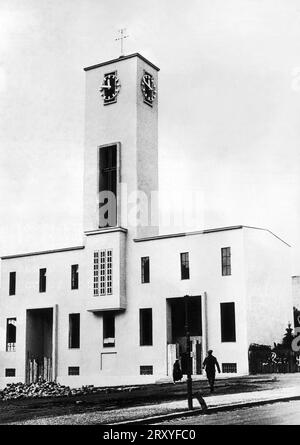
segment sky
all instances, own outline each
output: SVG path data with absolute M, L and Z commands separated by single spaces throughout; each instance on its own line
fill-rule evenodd
M 200 192 L 203 209 L 201 220 L 192 227 L 171 227 L 168 231 L 192 230 L 242 224 L 268 228 L 293 246 L 293 275 L 300 273 L 300 0 L 163 0 L 147 2 L 131 0 L 0 0 L 0 255 L 72 246 L 82 244 L 84 119 L 85 76 L 83 67 L 119 57 L 118 29 L 125 27 L 129 36 L 125 41 L 125 55 L 138 52 L 160 67 L 159 78 L 159 186 L 177 207 L 176 197 L 183 189 Z

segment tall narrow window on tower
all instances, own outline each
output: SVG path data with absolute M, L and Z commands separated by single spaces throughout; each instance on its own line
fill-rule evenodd
M 94 251 L 94 296 L 98 296 L 113 295 L 113 290 L 112 279 L 113 281 L 112 272 L 112 267 L 113 269 L 112 260 L 112 252 L 111 248 L 106 250 Z
M 117 153 L 117 145 L 110 145 L 108 146 L 100 147 L 99 152 L 99 228 L 109 227 L 113 227 L 117 225 Z
M 226 247 L 221 249 L 221 253 L 222 269 L 222 275 L 225 276 L 231 275 L 231 251 L 230 247 Z

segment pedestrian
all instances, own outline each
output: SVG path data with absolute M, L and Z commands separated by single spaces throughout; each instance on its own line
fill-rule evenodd
M 210 392 L 214 392 L 215 372 L 215 368 L 217 367 L 219 373 L 221 372 L 219 364 L 216 358 L 212 355 L 213 351 L 212 350 L 208 350 L 208 354 L 203 363 L 203 367 L 206 371 L 207 377 L 209 384 L 210 388 Z
M 183 375 L 182 372 L 179 361 L 177 358 L 173 366 L 173 381 L 175 385 L 175 382 L 181 380 Z

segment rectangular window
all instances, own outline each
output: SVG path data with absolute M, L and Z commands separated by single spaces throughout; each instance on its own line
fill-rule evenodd
M 15 377 L 16 375 L 16 369 L 14 368 L 6 368 L 5 371 L 5 377 Z
M 96 251 L 94 253 L 94 296 L 98 296 L 111 295 L 113 294 L 112 279 L 113 279 L 112 274 L 112 249 Z
M 74 314 L 69 314 L 69 348 L 71 349 L 80 347 L 80 314 L 78 313 L 72 313 Z
M 79 285 L 79 275 L 78 271 L 79 267 L 78 264 L 71 266 L 71 289 L 73 290 L 78 289 Z
M 103 314 L 103 347 L 114 347 L 115 345 L 115 318 L 114 313 L 110 312 L 107 312 Z
M 9 352 L 17 350 L 16 349 L 16 318 L 9 318 L 7 319 L 6 332 L 6 351 L 10 351 Z
M 68 367 L 68 375 L 71 376 L 76 376 L 80 375 L 80 367 L 78 366 L 72 366 Z
M 151 308 L 148 308 L 144 309 L 140 309 L 140 346 L 152 346 L 153 342 L 152 333 L 152 310 Z
M 43 268 L 39 270 L 39 293 L 46 292 L 46 268 Z
M 140 375 L 153 375 L 153 366 L 151 365 L 141 365 L 140 368 Z
M 222 303 L 220 304 L 221 314 L 221 341 L 224 342 L 234 342 L 236 341 L 235 318 L 235 304 L 233 303 Z
M 222 271 L 222 276 L 232 275 L 231 274 L 231 248 L 229 247 L 225 247 L 227 248 L 221 248 L 221 253 Z
M 99 148 L 99 227 L 113 227 L 117 225 L 117 145 L 112 145 Z
M 237 364 L 235 363 L 222 363 L 222 373 L 237 373 Z
M 189 253 L 187 252 L 180 254 L 181 266 L 181 278 L 182 280 L 191 278 L 190 277 L 189 264 Z
M 16 272 L 10 272 L 9 277 L 9 295 L 15 295 L 16 291 Z
M 142 257 L 141 260 L 141 282 L 144 283 L 149 283 L 150 281 L 150 262 L 149 257 Z

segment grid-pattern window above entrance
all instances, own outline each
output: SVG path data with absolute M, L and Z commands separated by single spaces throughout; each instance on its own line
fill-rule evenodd
M 39 270 L 39 293 L 46 292 L 46 268 L 43 268 Z
M 78 313 L 72 313 L 74 314 L 69 314 L 69 348 L 72 349 L 79 348 L 80 346 L 80 314 Z
M 7 319 L 6 332 L 6 351 L 10 352 L 16 350 L 16 318 L 9 318 Z
M 78 289 L 79 285 L 79 270 L 78 272 L 79 267 L 78 264 L 76 264 L 71 266 L 71 289 L 74 290 Z
M 235 342 L 236 340 L 235 316 L 235 304 L 232 302 L 228 303 L 221 303 L 220 305 L 221 317 L 221 341 L 224 342 Z
M 189 260 L 189 253 L 187 252 L 180 254 L 181 268 L 181 278 L 182 280 L 191 278 L 190 277 Z
M 226 276 L 231 275 L 231 249 L 230 247 L 226 247 L 221 249 L 221 253 L 222 269 L 222 276 Z
M 98 296 L 113 295 L 113 289 L 112 278 L 113 280 L 112 271 L 112 267 L 113 267 L 112 263 L 113 259 L 112 256 L 112 252 L 111 248 L 106 250 L 94 251 L 94 296 Z
M 111 146 L 100 147 L 99 152 L 99 227 L 113 227 L 117 225 L 117 145 L 109 145 Z
M 149 283 L 150 281 L 150 261 L 149 257 L 142 257 L 141 260 L 141 282 L 144 283 Z
M 16 291 L 16 272 L 10 272 L 9 277 L 9 295 L 15 295 Z
M 146 308 L 144 309 L 140 309 L 140 346 L 151 346 L 153 345 L 152 324 L 152 309 L 150 308 Z

